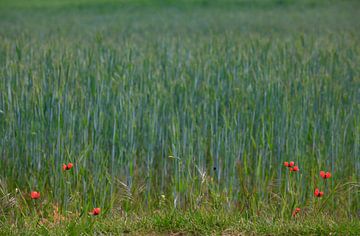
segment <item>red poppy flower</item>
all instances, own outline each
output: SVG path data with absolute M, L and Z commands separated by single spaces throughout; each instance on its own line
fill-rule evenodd
M 317 197 L 322 197 L 324 193 L 317 188 L 316 188 L 314 192 L 314 195 Z
M 101 211 L 101 209 L 99 208 L 94 208 L 90 213 L 90 214 L 95 215 L 99 215 Z
M 288 162 L 284 162 L 284 166 L 289 168 L 289 171 L 292 172 L 294 171 L 295 172 L 299 171 L 299 167 L 294 165 L 296 164 L 292 161 L 290 163 Z
M 68 170 L 69 170 L 73 167 L 73 163 L 69 163 L 67 164 L 68 165 L 64 164 L 62 166 L 63 171 Z
M 31 197 L 31 199 L 39 199 L 40 197 L 40 192 L 32 191 L 30 195 Z
M 294 217 L 299 213 L 301 209 L 299 208 L 297 208 L 293 211 L 292 216 Z
M 331 177 L 331 173 L 329 172 L 324 173 L 326 172 L 324 171 L 320 171 L 320 176 L 324 179 L 330 178 Z

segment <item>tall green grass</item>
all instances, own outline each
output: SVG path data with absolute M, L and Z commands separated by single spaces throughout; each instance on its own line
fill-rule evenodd
M 98 205 L 108 211 L 121 207 L 123 211 L 156 209 L 164 206 L 192 210 L 202 208 L 235 210 L 247 216 L 261 215 L 273 218 L 290 217 L 293 207 L 303 207 L 305 214 L 322 212 L 347 217 L 357 217 L 359 207 L 360 145 L 360 76 L 359 17 L 355 14 L 360 5 L 351 2 L 314 5 L 273 5 L 254 7 L 234 4 L 232 8 L 196 5 L 192 7 L 152 6 L 143 7 L 118 4 L 100 8 L 63 6 L 58 8 L 5 7 L 1 9 L 0 36 L 0 175 L 12 194 L 17 187 L 24 195 L 33 190 L 40 191 L 48 208 L 57 203 L 63 213 L 80 212 Z M 300 166 L 300 173 L 288 173 L 282 162 L 294 160 Z M 325 186 L 318 176 L 321 169 L 331 171 L 333 176 Z M 312 198 L 315 186 L 325 190 L 325 197 L 321 200 Z M 65 173 L 61 171 L 61 164 L 73 161 L 74 170 Z

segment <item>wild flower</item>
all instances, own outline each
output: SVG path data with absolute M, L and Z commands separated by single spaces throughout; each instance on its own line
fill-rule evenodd
M 32 191 L 30 195 L 31 199 L 39 199 L 40 197 L 40 192 L 34 191 Z
M 73 167 L 73 163 L 69 162 L 71 163 L 66 164 L 68 165 L 64 164 L 63 165 L 62 167 L 63 171 L 72 169 Z
M 320 171 L 320 175 L 323 179 L 327 179 L 331 177 L 331 173 L 330 172 Z
M 324 193 L 317 188 L 316 188 L 314 192 L 315 197 L 322 197 Z
M 90 214 L 95 216 L 100 214 L 101 210 L 100 208 L 94 208 L 90 213 Z
M 295 172 L 299 171 L 299 167 L 294 165 L 296 164 L 292 161 L 290 162 L 284 162 L 284 166 L 289 168 L 290 173 L 291 172 Z
M 290 162 L 284 162 L 284 166 L 286 167 L 290 167 L 289 168 L 294 166 L 296 164 L 292 161 Z
M 299 208 L 297 208 L 293 211 L 292 216 L 294 217 L 302 210 Z

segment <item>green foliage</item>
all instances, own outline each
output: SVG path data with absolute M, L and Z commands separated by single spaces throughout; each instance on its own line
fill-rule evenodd
M 37 1 L 1 1 L 0 7 L 0 192 L 1 234 L 14 231 L 43 234 L 65 233 L 69 234 L 134 231 L 159 232 L 179 231 L 207 234 L 223 232 L 288 233 L 315 233 L 326 234 L 333 231 L 346 232 L 344 226 L 359 227 L 353 220 L 359 218 L 360 134 L 360 89 L 359 4 L 355 1 L 226 1 L 151 1 Z M 281 163 L 293 160 L 301 168 L 299 173 L 290 173 Z M 329 170 L 334 176 L 325 183 L 319 177 L 319 170 Z M 94 219 L 87 214 L 94 207 L 102 207 L 102 216 Z M 317 186 L 326 192 L 324 198 L 314 200 L 313 191 Z M 291 213 L 296 206 L 302 208 L 300 220 L 291 220 Z M 41 191 L 41 199 L 35 202 L 28 199 L 31 190 Z M 60 167 L 67 162 L 74 162 L 74 169 L 63 172 Z M 319 219 L 311 224 L 306 224 L 320 213 Z M 115 219 L 119 226 L 107 223 Z
M 85 217 L 83 219 L 64 221 L 60 224 L 53 224 L 49 223 L 45 225 L 28 218 L 24 218 L 28 227 L 26 228 L 19 228 L 8 224 L 0 225 L 0 234 L 25 235 L 49 235 L 110 234 L 117 235 L 121 234 L 142 235 L 181 233 L 197 235 L 218 235 L 222 234 L 231 235 L 270 235 L 287 235 L 291 234 L 302 235 L 328 235 L 332 234 L 349 235 L 357 235 L 360 229 L 359 221 L 350 220 L 344 221 L 327 217 L 319 216 L 312 219 L 301 218 L 296 220 L 292 219 L 280 220 L 265 219 L 260 217 L 256 217 L 249 219 L 244 219 L 240 214 L 225 212 L 210 212 L 206 211 L 178 212 L 158 211 L 150 214 L 134 215 L 129 215 L 125 216 L 117 215 L 92 219 Z

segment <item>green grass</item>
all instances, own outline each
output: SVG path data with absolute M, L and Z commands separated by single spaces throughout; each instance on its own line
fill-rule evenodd
M 181 1 L 82 1 L 6 1 L 0 4 L 0 234 L 66 234 L 118 233 L 129 231 L 133 233 L 169 233 L 218 234 L 222 232 L 254 234 L 355 234 L 359 230 L 360 188 L 359 178 L 360 174 L 360 17 L 358 13 L 360 5 L 357 1 L 269 1 Z M 293 160 L 300 167 L 300 173 L 289 173 L 281 163 Z M 41 191 L 41 199 L 35 203 L 28 198 L 31 190 Z M 102 214 L 95 218 L 86 214 L 94 207 L 102 207 Z M 333 177 L 323 182 L 318 175 L 320 170 L 330 171 Z M 61 172 L 61 164 L 73 161 L 75 166 L 71 171 Z M 317 187 L 326 192 L 323 198 L 315 199 L 312 192 Z M 291 213 L 297 206 L 302 209 L 298 217 L 292 220 Z
M 23 222 L 27 227 L 16 228 L 10 225 L 2 225 L 2 234 L 31 235 L 63 235 L 98 234 L 117 235 L 121 234 L 142 235 L 163 235 L 180 234 L 203 235 L 218 235 L 222 234 L 229 235 L 287 235 L 291 234 L 300 235 L 329 235 L 333 234 L 346 235 L 357 235 L 360 229 L 359 221 L 344 221 L 327 217 L 320 217 L 318 216 L 314 219 L 306 219 L 288 220 L 256 218 L 245 218 L 241 215 L 235 214 L 212 212 L 211 213 L 198 211 L 192 212 L 175 212 L 155 212 L 151 214 L 135 215 L 113 215 L 105 218 L 97 219 L 77 219 L 67 220 L 57 224 L 50 222 L 46 222 L 46 227 L 40 219 L 28 219 Z

